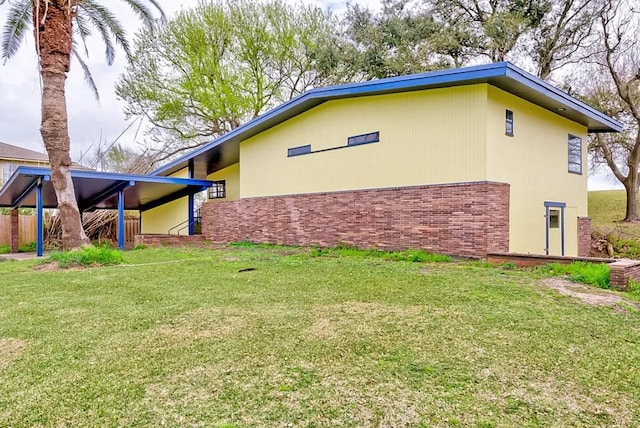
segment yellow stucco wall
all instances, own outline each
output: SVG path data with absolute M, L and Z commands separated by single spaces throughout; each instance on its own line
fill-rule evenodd
M 485 109 L 486 105 L 486 84 L 328 101 L 314 108 L 241 143 L 240 148 L 240 197 L 248 197 L 415 185 L 435 183 L 474 181 L 486 179 L 485 145 L 486 131 Z M 310 144 L 313 151 L 347 145 L 347 137 L 380 131 L 380 142 L 287 158 L 287 148 Z
M 587 216 L 587 172 L 586 127 L 576 123 L 494 87 L 488 86 L 487 131 L 487 176 L 489 180 L 510 183 L 510 252 L 545 254 L 545 201 L 566 203 L 565 214 L 565 255 L 577 255 L 577 216 Z M 568 133 L 582 138 L 582 175 L 568 173 Z M 560 229 L 550 229 L 550 254 L 560 255 Z M 505 136 L 505 109 L 514 111 L 514 137 Z
M 239 162 L 207 176 L 207 180 L 216 181 L 225 180 L 226 190 L 226 198 L 216 199 L 207 199 L 208 202 L 214 202 L 236 200 L 240 198 L 240 167 Z
M 170 228 L 188 220 L 188 197 L 184 197 L 179 199 L 149 210 L 141 212 L 141 234 L 167 234 Z M 170 175 L 171 177 L 184 178 L 188 178 L 188 170 L 186 168 Z M 184 234 L 188 234 L 185 228 L 179 233 Z M 177 230 L 172 230 L 173 234 L 177 233 Z

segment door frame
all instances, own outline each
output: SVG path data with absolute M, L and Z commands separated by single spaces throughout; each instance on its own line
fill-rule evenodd
M 565 229 L 564 225 L 565 221 L 565 211 L 566 203 L 562 202 L 544 201 L 545 211 L 545 230 L 546 238 L 545 255 L 549 255 L 550 239 L 550 218 L 549 214 L 550 208 L 560 208 L 560 224 L 561 246 L 561 256 L 565 255 Z

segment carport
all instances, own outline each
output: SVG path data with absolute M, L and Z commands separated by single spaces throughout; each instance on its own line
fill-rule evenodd
M 145 211 L 189 195 L 189 234 L 193 234 L 193 196 L 211 186 L 211 181 L 198 179 L 112 173 L 84 170 L 72 170 L 71 175 L 74 185 L 77 202 L 81 213 L 98 209 L 118 209 L 118 248 L 124 250 L 124 210 Z M 37 255 L 42 257 L 44 244 L 43 227 L 44 221 L 43 208 L 57 208 L 57 200 L 51 180 L 50 168 L 19 166 L 0 192 L 0 208 L 36 208 Z

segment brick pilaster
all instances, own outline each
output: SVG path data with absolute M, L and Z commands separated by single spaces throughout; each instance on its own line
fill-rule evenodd
M 17 253 L 19 245 L 19 215 L 18 210 L 14 209 L 15 210 L 11 210 L 10 219 L 11 228 L 10 249 L 10 253 Z
M 578 257 L 589 257 L 591 250 L 591 219 L 587 217 L 578 217 Z

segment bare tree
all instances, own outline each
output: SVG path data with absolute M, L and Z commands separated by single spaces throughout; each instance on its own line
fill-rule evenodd
M 640 184 L 640 45 L 636 36 L 640 25 L 639 13 L 627 7 L 628 3 L 618 0 L 605 0 L 600 13 L 599 23 L 601 34 L 601 44 L 599 51 L 599 57 L 596 63 L 596 74 L 589 76 L 591 83 L 588 87 L 587 101 L 591 103 L 604 112 L 625 124 L 624 132 L 616 135 L 610 134 L 597 135 L 591 138 L 589 148 L 595 161 L 604 163 L 609 167 L 616 178 L 624 185 L 627 194 L 625 221 L 635 222 L 640 220 L 638 209 L 638 191 Z

